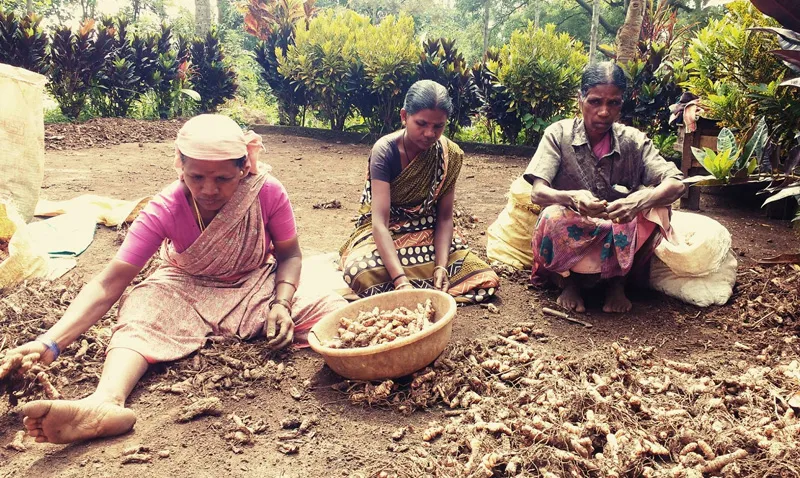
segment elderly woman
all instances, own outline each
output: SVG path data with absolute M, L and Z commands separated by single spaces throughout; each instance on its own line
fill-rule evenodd
M 404 288 L 434 288 L 448 292 L 460 302 L 482 302 L 492 297 L 499 283 L 498 277 L 488 265 L 471 252 L 454 226 L 453 214 L 456 182 L 462 166 L 463 153 L 459 147 L 442 135 L 453 106 L 446 89 L 438 83 L 428 80 L 415 82 L 408 90 L 400 116 L 404 128 L 381 138 L 374 146 L 369 157 L 367 178 L 355 230 L 340 251 L 345 282 L 361 297 Z
M 24 425 L 37 442 L 65 443 L 97 437 L 118 435 L 132 429 L 137 417 L 124 405 L 127 398 L 150 364 L 181 359 L 202 347 L 209 336 L 235 336 L 248 339 L 266 335 L 266 346 L 277 350 L 295 341 L 302 344 L 311 326 L 325 314 L 346 303 L 340 296 L 326 296 L 311 302 L 295 296 L 301 269 L 301 256 L 291 204 L 281 182 L 258 168 L 257 157 L 261 147 L 261 137 L 251 132 L 245 134 L 232 119 L 217 115 L 203 115 L 190 119 L 177 134 L 175 167 L 181 178 L 168 186 L 146 206 L 131 226 L 120 251 L 105 269 L 83 288 L 62 317 L 45 335 L 12 351 L 7 355 L 39 353 L 45 365 L 101 318 L 120 297 L 153 254 L 159 249 L 163 265 L 121 299 L 117 324 L 109 343 L 105 364 L 96 392 L 78 401 L 33 401 L 23 406 Z
M 580 288 L 598 278 L 608 280 L 604 312 L 629 312 L 631 303 L 625 294 L 625 280 L 634 264 L 645 263 L 660 239 L 669 232 L 669 205 L 683 194 L 685 187 L 681 182 L 682 174 L 673 164 L 663 159 L 646 135 L 636 129 L 618 123 L 627 82 L 622 69 L 613 63 L 599 63 L 586 67 L 582 77 L 579 99 L 581 118 L 562 120 L 548 127 L 523 177 L 533 185 L 531 195 L 533 203 L 545 207 L 538 219 L 532 241 L 534 255 L 532 280 L 553 279 L 564 287 L 557 302 L 564 308 L 582 313 L 585 309 Z

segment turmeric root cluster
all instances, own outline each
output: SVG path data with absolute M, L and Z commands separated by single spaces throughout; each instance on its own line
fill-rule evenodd
M 407 337 L 417 333 L 432 325 L 432 320 L 435 312 L 431 300 L 427 299 L 424 304 L 417 304 L 416 308 L 412 309 L 400 307 L 387 311 L 382 311 L 377 307 L 371 310 L 360 312 L 355 319 L 341 317 L 337 335 L 325 345 L 331 348 L 356 348 L 388 343 L 402 337 Z

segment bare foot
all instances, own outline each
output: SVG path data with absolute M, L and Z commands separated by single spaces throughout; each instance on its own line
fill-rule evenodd
M 25 416 L 23 422 L 29 434 L 36 438 L 36 442 L 46 442 L 58 444 L 62 444 L 95 438 L 119 435 L 131 430 L 136 421 L 135 413 L 114 401 L 92 395 L 83 399 L 70 401 L 64 400 L 53 401 L 47 400 L 34 401 L 23 406 L 22 412 Z
M 632 304 L 625 294 L 625 285 L 624 278 L 614 278 L 609 282 L 603 311 L 607 313 L 624 313 L 630 311 L 632 307 Z
M 581 295 L 581 291 L 578 282 L 574 277 L 571 276 L 564 279 L 564 286 L 562 291 L 557 300 L 557 303 L 564 308 L 571 311 L 573 310 L 577 312 L 585 312 L 585 308 L 583 299 Z

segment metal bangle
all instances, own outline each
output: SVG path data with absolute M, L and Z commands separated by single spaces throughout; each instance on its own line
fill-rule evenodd
M 289 300 L 283 299 L 276 299 L 272 301 L 272 306 L 279 305 L 281 305 L 285 307 L 287 311 L 291 311 L 291 303 Z
M 449 273 L 446 267 L 437 265 L 437 266 L 434 267 L 434 272 L 438 269 L 440 269 L 444 271 L 447 279 L 448 278 L 449 280 Z
M 297 285 L 287 280 L 279 280 L 276 282 L 276 286 L 282 283 L 284 283 L 290 286 L 296 291 L 297 289 Z

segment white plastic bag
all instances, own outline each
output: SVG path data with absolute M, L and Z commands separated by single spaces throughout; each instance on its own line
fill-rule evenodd
M 16 209 L 26 223 L 32 219 L 42 182 L 44 170 L 43 88 L 46 82 L 45 77 L 34 72 L 0 63 L 0 135 L 0 172 L 0 197 L 10 197 L 16 205 Z
M 663 240 L 655 250 L 655 255 L 665 263 L 676 275 L 683 277 L 707 275 L 718 270 L 726 259 L 732 243 L 731 235 L 726 228 L 714 219 L 698 214 L 676 211 L 672 215 L 670 222 L 673 236 L 669 241 Z
M 735 255 L 731 250 L 731 236 L 725 227 L 715 220 L 698 214 L 675 211 L 671 219 L 672 236 L 669 241 L 663 240 L 655 250 L 655 256 L 652 260 L 650 274 L 650 284 L 652 288 L 690 304 L 702 307 L 725 304 L 731 297 L 735 283 L 738 263 Z
M 738 264 L 734 253 L 730 251 L 717 271 L 698 277 L 681 277 L 677 275 L 657 257 L 653 257 L 651 264 L 650 277 L 650 284 L 653 289 L 687 303 L 702 307 L 713 305 L 723 305 L 730 299 L 736 279 L 736 273 Z

